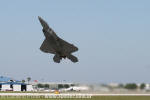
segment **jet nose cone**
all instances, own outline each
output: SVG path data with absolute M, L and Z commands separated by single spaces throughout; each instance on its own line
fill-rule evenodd
M 40 22 L 44 29 L 45 28 L 46 29 L 50 27 L 48 25 L 39 15 L 38 18 Z
M 39 15 L 38 18 L 39 20 L 43 20 L 42 19 Z
M 38 16 L 39 19 L 42 17 Z
M 39 15 L 38 17 L 39 20 L 42 24 L 43 20 Z

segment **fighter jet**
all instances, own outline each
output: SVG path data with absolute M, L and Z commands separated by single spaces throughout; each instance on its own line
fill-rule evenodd
M 38 18 L 43 28 L 42 30 L 44 34 L 45 38 L 45 39 L 42 44 L 40 48 L 40 50 L 46 53 L 49 53 L 54 54 L 53 61 L 57 63 L 61 63 L 59 62 L 63 59 L 62 58 L 66 59 L 65 58 L 71 59 L 70 60 L 75 63 L 76 62 L 78 62 L 78 58 L 71 54 L 72 53 L 79 50 L 78 49 L 78 48 L 72 44 L 69 43 L 57 36 L 56 34 L 42 18 L 38 16 Z

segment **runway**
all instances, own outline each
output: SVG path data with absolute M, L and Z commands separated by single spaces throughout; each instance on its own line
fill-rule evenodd
M 92 93 L 94 94 L 90 93 L 62 93 L 58 94 L 50 93 L 0 93 L 1 98 L 3 96 L 65 96 L 63 97 L 68 96 L 150 96 L 149 92 L 148 94 L 113 94 L 115 93 L 111 94 L 106 94 Z

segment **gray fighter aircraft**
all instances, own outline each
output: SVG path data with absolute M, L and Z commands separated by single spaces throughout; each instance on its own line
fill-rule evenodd
M 38 16 L 38 18 L 43 28 L 42 30 L 44 34 L 45 38 L 45 39 L 40 48 L 40 50 L 46 53 L 50 53 L 54 54 L 54 57 L 53 58 L 54 62 L 59 63 L 60 63 L 60 60 L 62 60 L 63 57 L 64 59 L 67 58 L 71 60 L 73 62 L 78 62 L 78 58 L 71 54 L 72 53 L 79 50 L 78 49 L 78 48 L 72 44 L 69 43 L 58 37 L 56 34 L 48 25 L 42 18 Z

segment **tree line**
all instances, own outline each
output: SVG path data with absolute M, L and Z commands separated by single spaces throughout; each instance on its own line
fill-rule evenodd
M 139 89 L 144 89 L 146 87 L 145 83 L 140 84 L 140 86 L 139 86 L 135 83 L 128 83 L 124 85 L 123 84 L 119 84 L 119 87 L 122 88 L 133 90 L 134 89 L 141 88 Z

